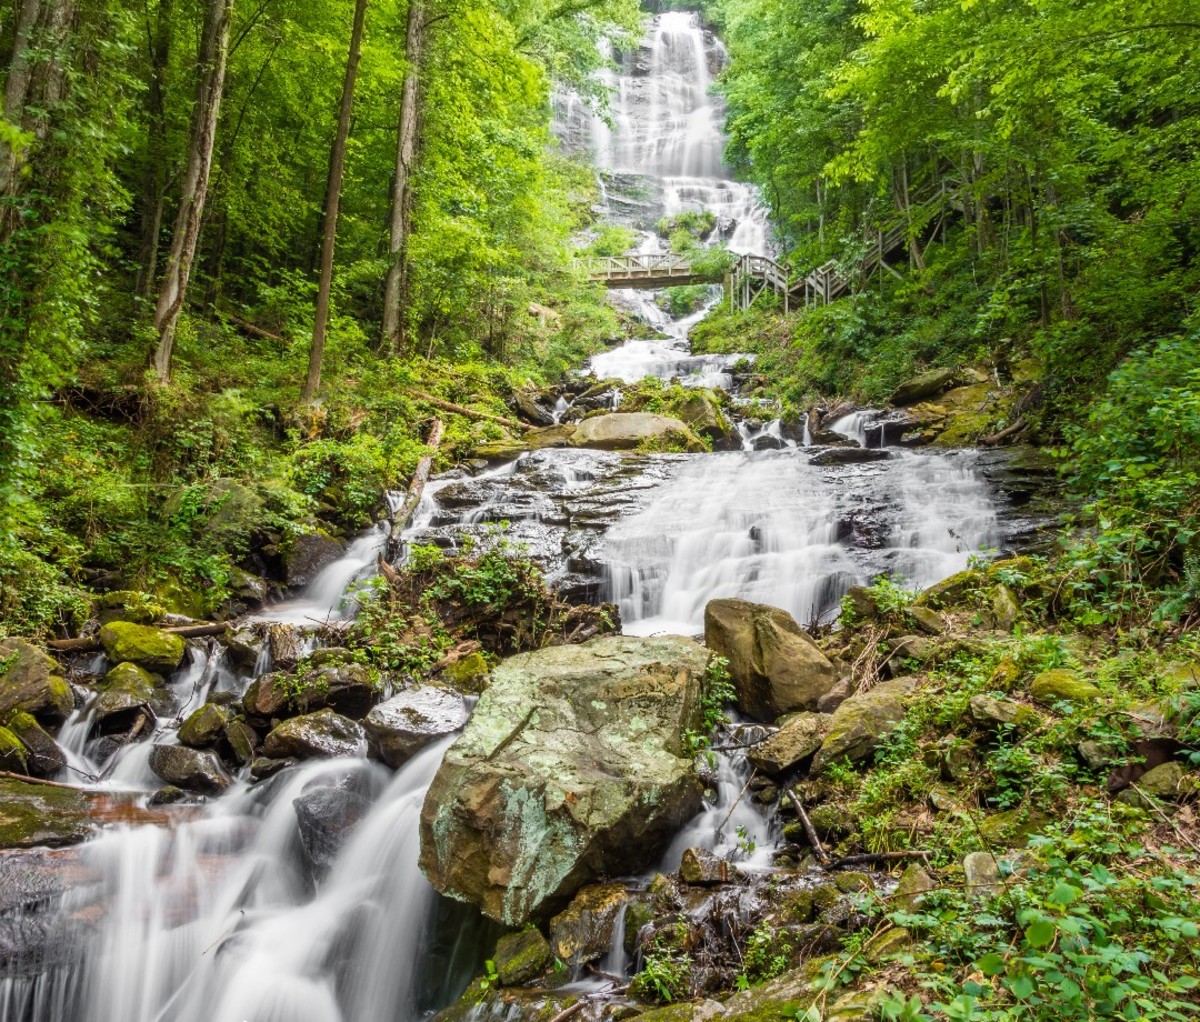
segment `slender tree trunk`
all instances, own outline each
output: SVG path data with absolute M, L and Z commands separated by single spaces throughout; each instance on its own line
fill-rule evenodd
M 407 20 L 406 43 L 406 70 L 403 82 L 392 203 L 389 252 L 391 261 L 386 278 L 382 329 L 384 345 L 394 354 L 404 346 L 408 281 L 407 248 L 413 201 L 412 177 L 416 158 L 420 96 L 420 70 L 423 56 L 425 11 L 423 0 L 410 0 Z
M 3 116 L 5 121 L 32 136 L 31 142 L 43 142 L 49 129 L 49 116 L 64 96 L 65 85 L 62 49 L 67 44 L 75 12 L 75 0 L 22 0 L 18 14 L 4 95 Z M 21 189 L 21 171 L 27 161 L 26 150 L 0 140 L 0 196 L 12 195 Z M 7 235 L 10 226 L 6 223 L 0 230 L 0 238 Z
M 152 296 L 157 274 L 158 250 L 168 173 L 166 164 L 165 79 L 168 67 L 172 32 L 172 16 L 173 0 L 159 0 L 150 53 L 150 76 L 147 94 L 147 145 L 145 173 L 143 178 L 141 219 L 142 231 L 136 293 L 147 300 Z
M 356 0 L 354 19 L 336 132 L 330 159 L 322 242 L 319 281 L 307 379 L 302 393 L 302 401 L 308 403 L 314 400 L 319 389 L 322 362 L 328 324 L 334 253 L 347 141 L 349 133 L 355 83 L 368 0 Z
M 158 342 L 153 358 L 153 367 L 161 384 L 169 381 L 174 338 L 180 312 L 184 303 L 201 228 L 223 91 L 228 52 L 233 0 L 210 0 L 199 54 L 200 75 L 186 172 L 166 266 L 158 297 L 154 321 Z

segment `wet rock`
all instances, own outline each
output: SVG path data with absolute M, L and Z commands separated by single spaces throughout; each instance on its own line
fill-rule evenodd
M 193 749 L 178 745 L 156 745 L 150 752 L 149 767 L 163 782 L 188 790 L 208 794 L 218 794 L 228 788 L 232 781 L 220 760 L 213 752 Z
M 251 669 L 255 667 L 264 644 L 264 638 L 252 628 L 242 627 L 227 633 L 221 640 L 225 646 L 234 662 L 244 669 Z
M 288 686 L 289 677 L 281 673 L 272 673 L 261 676 L 250 683 L 242 697 L 241 707 L 248 718 L 258 721 L 266 721 L 286 715 L 289 704 L 290 692 Z
M 713 391 L 701 387 L 690 391 L 685 399 L 676 408 L 679 419 L 698 435 L 706 438 L 716 444 L 730 437 L 735 431 L 721 409 L 719 400 Z
M 1004 700 L 981 694 L 970 697 L 968 705 L 969 713 L 977 724 L 996 727 L 1010 725 L 1021 731 L 1034 730 L 1041 722 L 1041 718 L 1037 712 L 1030 708 L 1009 700 Z
M 226 723 L 223 730 L 223 736 L 231 754 L 232 759 L 240 765 L 244 765 L 252 761 L 258 745 L 258 734 L 242 719 L 233 719 Z
M 1040 673 L 1030 685 L 1030 695 L 1035 701 L 1045 705 L 1052 705 L 1058 702 L 1078 702 L 1098 699 L 1102 694 L 1099 688 L 1078 676 L 1075 672 L 1064 669 L 1056 669 Z
M 780 450 L 785 449 L 786 445 L 783 439 L 769 434 L 763 434 L 753 439 L 752 445 L 754 451 L 771 450 Z
M 153 793 L 146 802 L 150 806 L 172 805 L 187 801 L 191 796 L 181 788 L 174 785 L 167 785 Z
M 167 673 L 175 670 L 182 661 L 186 646 L 185 642 L 180 636 L 152 627 L 117 620 L 101 627 L 99 638 L 109 659 L 115 663 L 130 662 L 152 672 Z
M 274 776 L 284 770 L 298 765 L 300 760 L 294 757 L 276 758 L 261 756 L 253 759 L 250 766 L 251 777 L 256 781 L 262 781 Z
M 726 860 L 708 851 L 698 848 L 688 848 L 683 855 L 679 871 L 680 878 L 685 883 L 693 885 L 710 885 L 726 883 L 736 878 L 736 874 L 731 864 Z
M 45 847 L 59 847 L 84 841 L 94 830 L 91 814 L 91 799 L 82 791 L 45 784 L 0 778 L 0 849 Z
M 817 711 L 822 714 L 832 714 L 852 693 L 852 680 L 848 677 L 843 677 L 835 685 L 817 701 Z
M 497 978 L 501 986 L 514 986 L 527 983 L 545 972 L 552 964 L 553 956 L 549 943 L 537 929 L 530 927 L 516 933 L 509 934 L 499 939 L 493 957 Z
M 46 723 L 58 723 L 66 719 L 74 707 L 74 697 L 55 660 L 37 647 L 23 640 L 10 638 L 0 641 L 0 665 L 4 666 L 0 674 L 0 719 L 15 711 L 27 712 Z
M 304 637 L 301 632 L 295 625 L 284 623 L 273 623 L 267 629 L 267 639 L 271 656 L 271 667 L 277 671 L 293 670 L 304 653 Z
M 310 712 L 317 709 L 329 707 L 341 714 L 356 719 L 363 717 L 378 699 L 378 690 L 367 667 L 358 663 L 322 665 L 306 671 L 294 681 L 295 694 L 291 704 L 300 712 Z
M 815 708 L 819 699 L 837 684 L 838 676 L 833 665 L 815 645 L 790 614 L 778 608 L 736 599 L 721 599 L 708 602 L 705 611 L 705 642 L 711 650 L 729 661 L 729 671 L 738 695 L 738 706 L 746 713 L 759 720 L 770 721 L 786 713 Z
M 305 586 L 312 582 L 321 570 L 340 557 L 344 549 L 344 543 L 322 532 L 311 532 L 296 537 L 292 542 L 284 557 L 285 580 L 289 589 Z
M 66 767 L 66 757 L 63 751 L 49 734 L 40 726 L 35 718 L 29 713 L 17 712 L 8 719 L 7 730 L 24 746 L 26 770 L 33 776 L 51 777 Z
M 866 693 L 853 696 L 840 705 L 834 713 L 829 726 L 829 733 L 814 758 L 812 772 L 817 775 L 833 762 L 844 758 L 856 763 L 871 756 L 881 741 L 904 717 L 908 699 L 916 688 L 916 679 L 902 678 L 880 683 Z
M 195 748 L 206 748 L 216 744 L 223 736 L 225 727 L 232 715 L 231 711 L 226 707 L 208 703 L 192 713 L 179 728 L 178 735 L 179 741 L 184 745 Z
M 315 877 L 319 879 L 327 874 L 352 829 L 370 810 L 371 802 L 357 792 L 338 786 L 320 786 L 307 791 L 293 801 L 302 849 Z
M 788 718 L 779 731 L 751 748 L 746 755 L 751 764 L 763 772 L 774 775 L 784 774 L 815 753 L 821 746 L 828 731 L 832 717 L 823 713 L 799 713 Z
M 620 884 L 588 886 L 578 893 L 567 908 L 550 921 L 550 945 L 555 958 L 569 965 L 578 965 L 604 957 L 610 949 L 616 924 L 628 901 L 628 895 L 624 886 Z
M 263 747 L 266 756 L 272 758 L 295 757 L 301 759 L 344 756 L 364 756 L 367 750 L 366 733 L 360 724 L 327 708 L 317 712 L 293 718 L 279 725 L 266 736 Z
M 644 865 L 700 806 L 700 787 L 681 735 L 699 724 L 701 682 L 708 662 L 708 651 L 691 640 L 675 637 L 606 636 L 582 644 L 549 648 L 505 660 L 498 667 L 462 735 L 448 751 L 427 794 L 421 818 L 421 868 L 441 893 L 479 905 L 490 917 L 514 926 L 559 907 L 602 870 L 609 875 Z
M 634 449 L 649 441 L 660 441 L 690 451 L 705 451 L 705 446 L 686 424 L 676 418 L 640 412 L 625 413 L 617 412 L 588 418 L 579 423 L 570 441 L 571 446 L 613 451 Z
M 841 446 L 826 449 L 819 452 L 809 459 L 810 464 L 816 466 L 840 466 L 888 460 L 893 456 L 887 450 L 856 447 Z
M 937 396 L 951 387 L 959 377 L 959 370 L 952 368 L 936 368 L 923 373 L 901 384 L 888 399 L 890 404 L 896 407 L 904 407 Z
M 552 426 L 556 424 L 553 412 L 539 400 L 539 395 L 528 389 L 518 389 L 513 396 L 513 401 L 520 415 L 526 420 L 540 426 Z
M 27 771 L 27 752 L 20 739 L 6 727 L 0 726 L 0 770 L 24 775 Z
M 152 704 L 159 701 L 161 678 L 132 663 L 121 663 L 112 668 L 98 686 L 100 691 L 93 705 L 93 714 L 97 727 L 105 733 L 128 730 L 136 721 L 138 717 L 144 717 L 148 723 L 154 719 Z
M 363 722 L 365 729 L 383 761 L 393 768 L 397 768 L 426 746 L 461 729 L 469 717 L 464 700 L 456 693 L 433 686 L 419 686 L 401 693 L 372 709 Z

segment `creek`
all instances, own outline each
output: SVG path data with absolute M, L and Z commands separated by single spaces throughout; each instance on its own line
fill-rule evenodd
M 449 739 L 426 749 L 394 773 L 363 759 L 314 760 L 253 785 L 244 775 L 220 798 L 173 814 L 173 825 L 116 827 L 77 848 L 45 854 L 44 891 L 29 907 L 0 914 L 0 1018 L 14 1022 L 166 1022 L 377 1022 L 420 1018 L 453 1000 L 480 968 L 499 931 L 476 912 L 438 896 L 418 868 L 418 814 Z M 974 450 L 933 453 L 899 450 L 868 464 L 817 466 L 803 437 L 787 439 L 776 421 L 742 426 L 743 449 L 696 455 L 635 455 L 587 450 L 540 450 L 473 474 L 460 470 L 431 481 L 404 541 L 456 547 L 469 535 L 486 542 L 505 521 L 507 541 L 524 546 L 569 598 L 617 602 L 626 633 L 699 633 L 709 599 L 735 595 L 785 608 L 803 623 L 830 620 L 847 588 L 885 571 L 924 586 L 965 567 L 972 554 L 1004 547 L 1027 525 L 988 479 L 1003 463 Z M 752 190 L 731 180 L 721 161 L 723 111 L 708 89 L 725 53 L 694 12 L 658 14 L 644 46 L 620 58 L 611 125 L 571 99 L 559 101 L 559 130 L 569 148 L 588 148 L 601 170 L 610 215 L 639 229 L 644 251 L 663 245 L 652 229 L 659 217 L 693 209 L 717 214 L 715 234 L 737 252 L 767 251 L 766 219 Z M 692 356 L 686 332 L 704 310 L 672 320 L 647 292 L 618 297 L 662 332 L 656 341 L 633 341 L 592 359 L 591 374 L 632 382 L 649 375 L 705 386 L 732 387 L 734 356 Z M 775 836 L 762 813 L 740 796 L 748 770 L 735 752 L 718 757 L 714 799 L 665 852 L 668 867 L 691 845 L 731 855 L 752 846 L 742 864 L 766 869 Z M 173 743 L 179 719 L 215 693 L 240 693 L 271 666 L 268 653 L 248 668 L 216 641 L 193 642 L 185 665 L 169 679 L 180 712 L 152 736 L 155 743 Z M 302 624 L 339 616 L 348 585 L 371 572 L 385 537 L 378 529 L 361 538 L 302 593 L 262 615 L 271 623 Z M 89 705 L 69 719 L 62 737 L 73 768 L 108 788 L 147 794 L 161 784 L 146 765 L 151 742 L 135 743 L 110 758 L 89 742 Z M 325 788 L 353 795 L 362 817 L 332 861 L 318 870 L 303 849 L 293 802 Z M 834 424 L 834 429 L 867 441 L 867 413 Z M 604 967 L 623 973 L 631 964 L 617 940 Z

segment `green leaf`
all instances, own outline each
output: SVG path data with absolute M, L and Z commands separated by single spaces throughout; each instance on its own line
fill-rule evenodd
M 1041 948 L 1048 947 L 1054 940 L 1057 930 L 1053 922 L 1049 920 L 1038 920 L 1029 925 L 1025 930 L 1025 938 L 1029 945 L 1035 948 Z
M 1026 974 L 1008 978 L 1005 982 L 1013 996 L 1021 1000 L 1027 999 L 1033 994 L 1035 987 L 1032 977 Z
M 1083 891 L 1075 886 L 1060 881 L 1047 898 L 1048 903 L 1064 907 L 1071 905 L 1083 895 Z
M 992 977 L 1000 975 L 1005 971 L 1007 963 L 1004 957 L 994 952 L 984 956 L 976 963 L 977 967 L 985 976 Z

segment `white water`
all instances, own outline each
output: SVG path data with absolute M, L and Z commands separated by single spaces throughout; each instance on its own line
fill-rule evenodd
M 618 603 L 626 634 L 701 633 L 705 605 L 713 598 L 737 597 L 785 608 L 804 624 L 829 616 L 848 587 L 886 571 L 924 587 L 965 567 L 971 554 L 1002 545 L 989 488 L 972 468 L 973 456 L 896 452 L 890 460 L 859 466 L 820 468 L 810 465 L 805 448 L 792 450 L 714 454 L 687 459 L 641 512 L 620 521 L 607 532 L 602 554 L 607 563 L 609 598 Z M 862 521 L 876 534 L 872 549 L 846 543 L 846 531 Z

